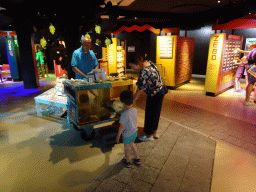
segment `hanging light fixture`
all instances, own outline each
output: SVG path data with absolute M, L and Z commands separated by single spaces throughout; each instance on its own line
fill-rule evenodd
M 101 27 L 99 25 L 95 25 L 95 32 L 99 34 L 101 33 Z
M 49 28 L 50 32 L 54 35 L 55 31 L 55 27 L 51 24 Z
M 40 45 L 44 48 L 46 46 L 47 42 L 44 37 L 40 40 Z
M 88 33 L 84 36 L 90 38 L 91 38 L 91 37 Z
M 111 44 L 111 40 L 107 37 L 105 40 L 105 44 L 107 47 Z

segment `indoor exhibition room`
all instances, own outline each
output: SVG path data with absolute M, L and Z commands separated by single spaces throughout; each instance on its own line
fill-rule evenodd
M 254 86 L 256 79 L 256 4 L 250 0 L 186 0 L 94 0 L 67 2 L 59 1 L 1 0 L 0 5 L 0 163 L 0 192 L 83 192 L 87 191 L 104 192 L 130 191 L 167 192 L 256 192 L 256 90 Z

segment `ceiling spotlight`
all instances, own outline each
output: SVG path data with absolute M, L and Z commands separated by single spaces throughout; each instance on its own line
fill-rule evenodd
M 103 19 L 109 19 L 109 15 L 101 15 L 100 18 Z
M 137 18 L 138 17 L 135 17 L 135 21 Z
M 218 1 L 219 4 L 221 1 Z
M 125 16 L 119 16 L 118 19 L 126 18 L 125 17 Z

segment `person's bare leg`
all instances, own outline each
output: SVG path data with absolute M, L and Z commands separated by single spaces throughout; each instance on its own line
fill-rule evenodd
M 124 150 L 125 154 L 126 162 L 130 162 L 130 153 L 129 155 L 130 145 L 132 144 L 124 144 Z
M 246 88 L 247 87 L 249 83 L 248 76 L 249 75 L 245 75 L 246 84 Z
M 240 82 L 240 78 L 235 78 L 235 87 L 236 91 L 239 91 L 241 89 Z
M 246 96 L 245 101 L 248 102 L 249 102 L 250 96 L 253 89 L 253 84 L 248 84 L 248 86 L 246 88 Z
M 137 147 L 133 141 L 131 144 L 131 145 L 135 158 L 136 159 L 140 159 Z

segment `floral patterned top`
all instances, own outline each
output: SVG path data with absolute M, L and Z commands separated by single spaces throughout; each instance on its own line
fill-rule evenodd
M 153 62 L 149 61 L 148 61 L 151 65 L 144 68 L 140 71 L 140 74 L 138 80 L 136 84 L 137 85 L 139 90 L 143 90 L 147 95 L 152 97 L 153 96 L 161 90 L 163 86 L 161 76 L 159 76 L 159 72 Z

